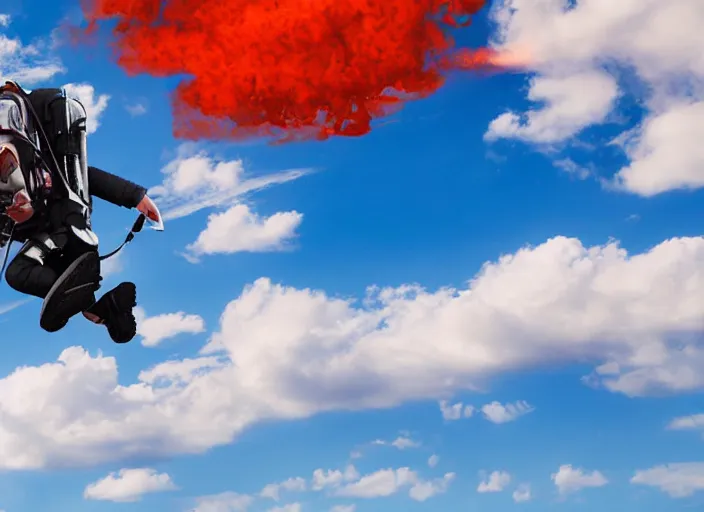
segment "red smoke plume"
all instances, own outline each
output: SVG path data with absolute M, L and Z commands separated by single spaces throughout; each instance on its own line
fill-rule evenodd
M 491 50 L 453 54 L 453 42 L 444 29 L 468 24 L 470 17 L 483 8 L 486 0 L 84 0 L 84 13 L 93 30 L 101 20 L 117 19 L 113 34 L 118 64 L 130 74 L 147 73 L 156 76 L 185 74 L 191 77 L 180 83 L 173 98 L 174 136 L 188 139 L 245 137 L 270 134 L 280 139 L 317 137 L 322 140 L 332 135 L 357 136 L 369 133 L 372 118 L 384 116 L 410 98 L 419 98 L 435 92 L 442 85 L 444 68 L 474 68 L 493 64 Z

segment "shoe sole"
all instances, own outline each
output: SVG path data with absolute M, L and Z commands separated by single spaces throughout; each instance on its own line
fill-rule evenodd
M 40 315 L 40 327 L 48 332 L 56 332 L 66 325 L 69 319 L 91 306 L 95 299 L 94 292 L 99 288 L 100 262 L 97 253 L 91 252 L 83 255 L 76 259 L 56 281 L 44 300 Z
M 120 344 L 130 342 L 136 335 L 136 322 L 132 310 L 136 305 L 136 287 L 133 283 L 125 282 L 117 286 L 112 292 L 113 294 L 110 302 L 111 313 L 109 317 L 109 321 L 106 321 L 106 326 L 109 334 L 114 342 Z

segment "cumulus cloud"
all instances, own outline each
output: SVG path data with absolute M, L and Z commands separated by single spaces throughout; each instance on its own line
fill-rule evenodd
M 700 430 L 704 431 L 704 414 L 694 414 L 696 415 L 685 416 L 676 418 L 671 421 L 668 426 L 668 429 L 675 430 Z
M 386 497 L 395 494 L 402 488 L 412 486 L 418 479 L 417 474 L 408 468 L 401 468 L 397 469 L 383 469 L 367 475 L 362 476 L 358 481 L 348 484 L 337 490 L 336 496 L 359 498 L 371 498 Z
M 534 408 L 525 401 L 519 401 L 512 404 L 502 404 L 499 402 L 495 401 L 483 406 L 479 409 L 482 413 L 485 419 L 494 423 L 504 423 L 513 421 L 526 414 L 533 412 Z M 475 411 L 474 407 L 470 405 L 465 405 L 461 402 L 450 405 L 447 401 L 440 401 L 440 408 L 443 419 L 447 421 L 455 421 L 464 418 L 469 418 L 473 416 Z
M 195 506 L 190 512 L 246 512 L 254 501 L 253 497 L 232 492 L 227 492 L 219 494 L 201 497 L 197 498 Z
M 445 493 L 448 489 L 450 485 L 455 479 L 455 473 L 446 473 L 443 477 L 431 480 L 426 480 L 418 479 L 409 490 L 409 497 L 414 500 L 419 502 L 423 502 L 439 494 Z
M 136 117 L 141 116 L 147 113 L 147 109 L 145 105 L 141 103 L 133 103 L 135 104 L 130 104 L 125 107 L 127 111 L 132 117 Z
M 101 276 L 105 279 L 114 277 L 120 273 L 124 270 L 124 266 L 123 253 L 119 252 L 111 257 L 105 260 L 101 261 Z
M 558 492 L 563 495 L 570 494 L 585 488 L 598 488 L 606 485 L 608 481 L 601 472 L 597 471 L 587 472 L 580 468 L 575 469 L 570 465 L 561 465 L 557 472 L 551 475 L 551 478 L 558 489 Z
M 704 462 L 691 462 L 689 463 L 676 463 L 659 466 L 650 469 L 637 471 L 631 480 L 631 484 L 635 484 L 655 487 L 674 498 L 683 498 L 691 496 L 697 492 L 704 491 Z
M 358 479 L 360 476 L 356 468 L 352 465 L 348 465 L 344 471 L 336 470 L 330 470 L 316 469 L 313 473 L 311 488 L 315 491 L 331 488 L 337 488 L 345 482 L 352 482 Z
M 107 108 L 110 96 L 106 94 L 97 95 L 93 86 L 87 83 L 70 83 L 63 86 L 66 92 L 67 96 L 77 99 L 81 102 L 85 109 L 87 114 L 87 134 L 95 133 L 100 125 L 100 118 Z
M 611 110 L 618 95 L 618 86 L 614 78 L 604 72 L 590 71 L 567 76 L 549 77 L 540 76 L 531 80 L 528 99 L 533 102 L 547 104 L 543 108 L 530 111 L 524 114 L 509 112 L 502 114 L 491 122 L 485 138 L 490 141 L 500 138 L 517 138 L 540 143 L 551 143 L 561 141 L 573 136 L 588 125 L 602 122 Z
M 388 441 L 377 439 L 372 444 L 383 446 L 391 446 L 400 450 L 415 448 L 422 446 L 420 442 L 414 440 L 407 436 L 400 436 L 392 441 Z
M 445 421 L 455 421 L 463 418 L 468 418 L 472 416 L 474 412 L 474 407 L 470 405 L 465 405 L 460 402 L 451 405 L 446 401 L 444 400 L 439 403 L 442 416 Z
M 512 495 L 514 502 L 518 503 L 529 502 L 532 498 L 532 494 L 530 485 L 526 484 L 521 484 L 515 490 Z
M 491 422 L 499 424 L 514 421 L 520 417 L 534 411 L 534 408 L 524 401 L 519 401 L 515 403 L 503 405 L 500 403 L 495 401 L 482 407 L 482 412 L 485 418 Z
M 661 113 L 653 114 L 644 122 L 625 149 L 631 163 L 618 172 L 615 182 L 616 187 L 648 197 L 674 189 L 696 189 L 704 187 L 704 172 L 702 168 L 704 161 L 704 148 L 700 142 L 704 136 L 704 93 L 698 102 L 682 100 L 678 103 L 666 106 Z
M 269 498 L 278 501 L 280 498 L 281 491 L 288 491 L 301 492 L 305 491 L 307 487 L 305 479 L 298 477 L 294 478 L 290 478 L 283 482 L 269 484 L 264 487 L 260 493 L 260 497 Z
M 692 391 L 704 387 L 704 354 L 697 333 L 704 331 L 704 237 L 671 239 L 641 254 L 630 256 L 615 243 L 588 248 L 575 239 L 558 237 L 487 264 L 464 288 L 429 291 L 416 286 L 372 290 L 366 300 L 355 302 L 313 290 L 288 287 L 259 278 L 224 309 L 219 326 L 196 358 L 163 362 L 145 370 L 135 382 L 119 382 L 116 358 L 90 354 L 80 347 L 64 349 L 56 361 L 37 366 L 22 366 L 0 381 L 0 467 L 4 469 L 92 464 L 123 459 L 138 454 L 143 457 L 177 453 L 201 453 L 215 446 L 231 443 L 242 430 L 260 421 L 304 418 L 323 411 L 392 407 L 411 400 L 434 400 L 486 384 L 492 376 L 521 369 L 590 361 L 597 366 L 588 383 L 633 396 L 651 393 Z
M 511 482 L 511 478 L 510 474 L 504 471 L 494 471 L 481 481 L 477 488 L 477 492 L 482 493 L 494 493 L 503 491 Z
M 259 176 L 247 176 L 243 160 L 219 160 L 209 155 L 194 144 L 187 143 L 179 146 L 175 158 L 162 169 L 164 176 L 163 184 L 150 188 L 149 194 L 158 200 L 165 221 L 184 217 L 206 208 L 234 206 L 243 195 L 277 185 L 295 180 L 311 172 L 311 169 L 295 169 Z
M 566 141 L 587 128 L 613 120 L 619 98 L 627 94 L 644 101 L 645 119 L 635 129 L 627 128 L 618 139 L 630 162 L 617 172 L 613 185 L 626 191 L 644 196 L 650 196 L 673 189 L 699 188 L 704 186 L 704 150 L 699 142 L 704 135 L 704 60 L 701 49 L 704 44 L 704 34 L 698 28 L 704 20 L 704 3 L 698 0 L 622 2 L 615 4 L 592 0 L 569 2 L 562 0 L 499 0 L 493 3 L 492 17 L 497 27 L 492 39 L 494 47 L 528 58 L 527 71 L 533 75 L 529 83 L 528 100 L 537 105 L 525 112 L 507 111 L 490 123 L 486 139 L 512 138 L 540 144 L 549 144 Z M 622 77 L 635 74 L 636 80 Z
M 147 316 L 143 308 L 137 306 L 134 310 L 135 317 L 137 321 L 137 334 L 142 337 L 142 345 L 148 347 L 155 347 L 165 340 L 169 339 L 182 334 L 197 334 L 205 332 L 205 321 L 199 315 L 189 314 L 182 312 L 170 313 L 153 316 Z
M 200 233 L 195 242 L 187 246 L 186 255 L 190 261 L 196 262 L 200 256 L 218 254 L 231 254 L 239 252 L 267 252 L 283 250 L 288 242 L 296 236 L 296 231 L 303 219 L 303 215 L 295 211 L 276 213 L 268 217 L 262 217 L 251 211 L 247 205 L 239 204 L 221 213 L 214 213 L 209 216 L 206 229 Z
M 385 497 L 393 495 L 404 489 L 408 489 L 408 494 L 411 499 L 421 502 L 425 501 L 438 494 L 444 493 L 455 478 L 455 473 L 447 473 L 442 478 L 431 480 L 423 480 L 416 472 L 405 467 L 397 469 L 383 469 L 363 476 L 358 480 L 341 487 L 335 492 L 336 496 L 367 499 Z
M 163 362 L 147 370 L 140 372 L 138 378 L 140 382 L 150 386 L 159 386 L 164 385 L 183 386 L 191 382 L 199 376 L 202 376 L 214 370 L 225 368 L 228 364 L 228 360 L 213 356 L 209 357 L 190 358 L 173 360 Z
M 0 77 L 1 81 L 10 80 L 15 80 L 25 87 L 32 86 L 51 79 L 66 71 L 59 57 L 52 51 L 50 41 L 45 38 L 39 38 L 28 44 L 23 43 L 19 38 L 12 38 L 7 33 L 7 29 L 11 24 L 11 16 L 3 13 L 0 28 L 4 29 L 0 36 Z
M 177 488 L 167 473 L 159 473 L 155 470 L 150 468 L 139 468 L 137 469 L 123 469 L 116 473 L 111 473 L 106 477 L 87 486 L 84 491 L 84 499 L 119 502 L 135 502 L 140 500 L 144 494 L 177 490 Z

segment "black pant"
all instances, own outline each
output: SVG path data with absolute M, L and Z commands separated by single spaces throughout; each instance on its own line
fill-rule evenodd
M 44 299 L 60 276 L 72 262 L 89 249 L 85 245 L 74 247 L 79 244 L 69 244 L 61 253 L 51 254 L 46 257 L 44 266 L 34 259 L 19 253 L 9 265 L 5 275 L 8 285 L 18 292 Z
M 21 293 L 45 299 L 54 284 L 71 263 L 83 254 L 89 251 L 97 251 L 97 249 L 87 245 L 71 233 L 70 225 L 83 230 L 87 226 L 75 203 L 66 199 L 54 201 L 49 210 L 47 227 L 54 233 L 51 237 L 61 250 L 45 254 L 43 265 L 34 259 L 21 254 L 17 255 L 8 266 L 5 277 L 7 282 L 10 287 Z

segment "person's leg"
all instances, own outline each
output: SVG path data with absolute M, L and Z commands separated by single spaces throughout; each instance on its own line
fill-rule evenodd
M 129 282 L 123 282 L 108 292 L 90 307 L 83 312 L 86 318 L 95 323 L 105 325 L 112 340 L 117 343 L 127 343 L 135 337 L 137 328 L 133 310 L 136 305 L 136 286 Z
M 32 258 L 20 253 L 9 264 L 5 274 L 6 281 L 11 288 L 21 293 L 44 299 L 58 278 L 60 274 L 47 265 L 44 265 Z
M 46 233 L 41 233 L 26 242 L 8 266 L 5 276 L 7 282 L 10 287 L 21 293 L 44 299 L 61 275 L 71 262 L 63 256 L 64 239 L 60 236 L 50 236 Z
M 40 327 L 49 332 L 55 332 L 65 326 L 69 319 L 86 309 L 95 302 L 95 292 L 100 288 L 100 263 L 97 251 L 75 239 L 68 230 L 58 229 L 51 237 L 55 245 L 52 251 L 44 257 L 41 265 L 54 270 L 58 275 L 50 289 L 45 295 L 40 317 Z

